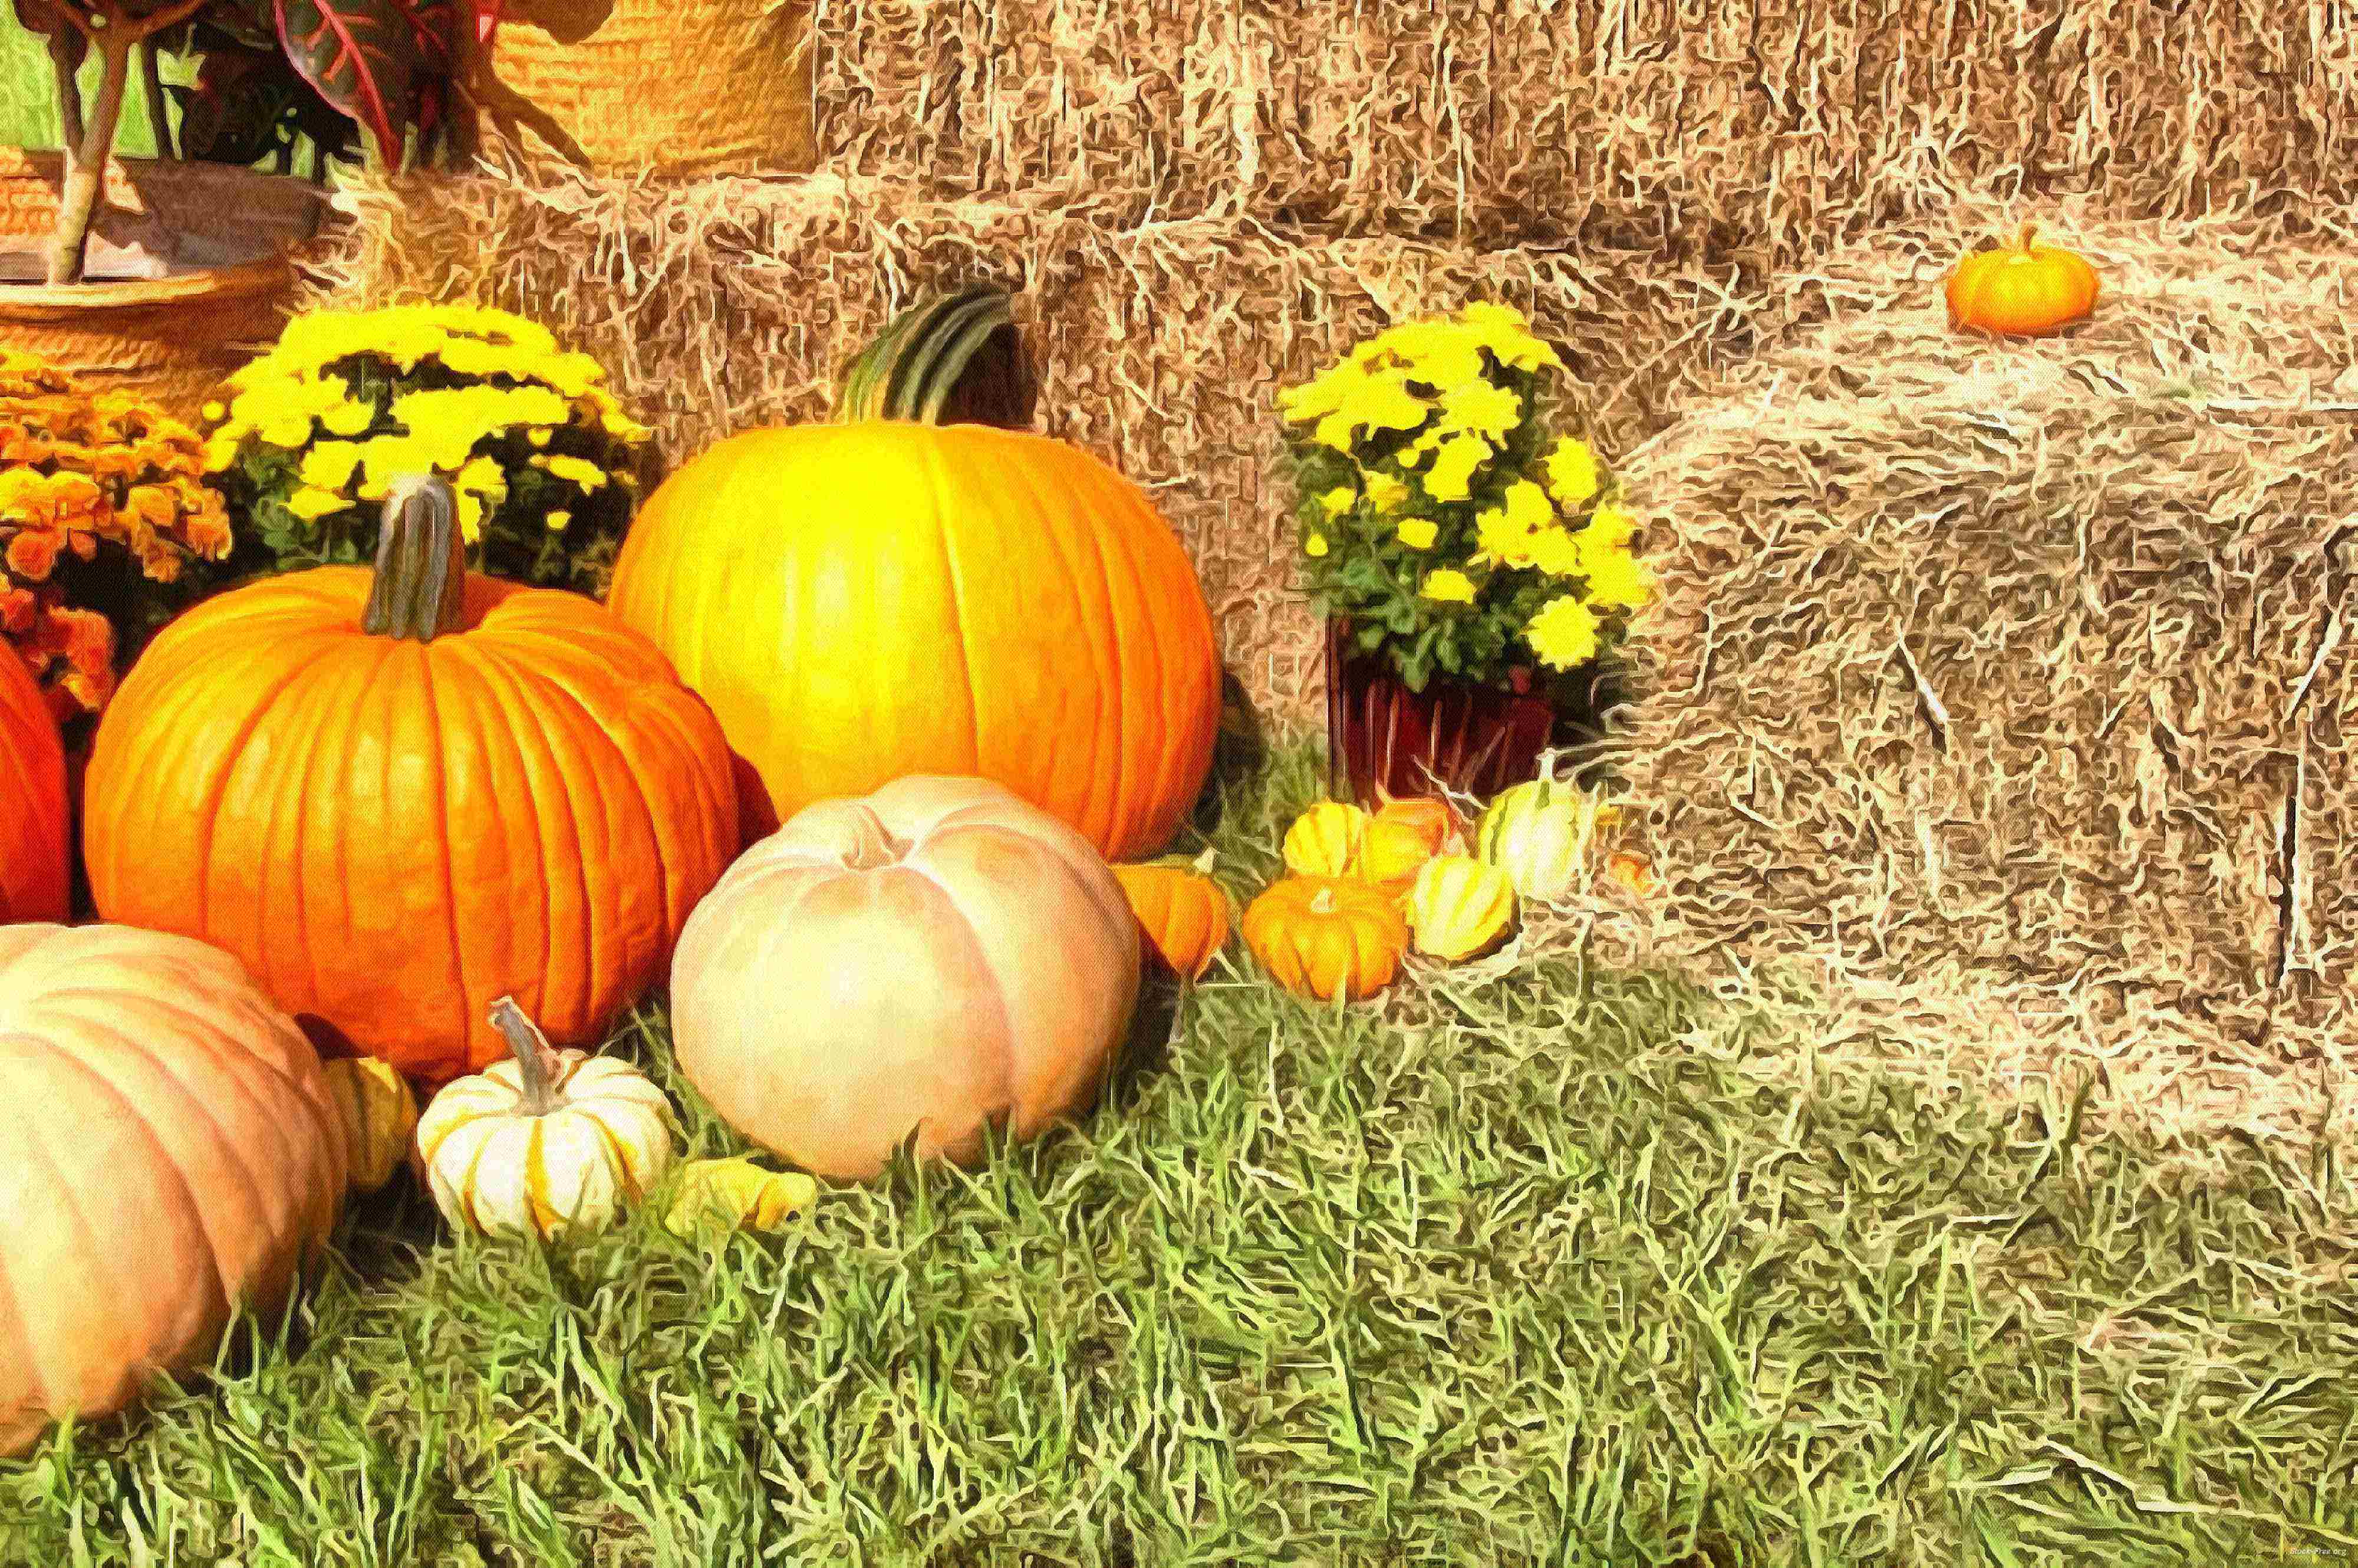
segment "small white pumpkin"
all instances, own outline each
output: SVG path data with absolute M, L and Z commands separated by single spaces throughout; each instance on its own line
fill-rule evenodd
M 492 1235 L 537 1234 L 546 1240 L 572 1230 L 595 1231 L 611 1225 L 625 1203 L 639 1199 L 668 1172 L 676 1157 L 674 1116 L 661 1090 L 626 1062 L 574 1050 L 557 1051 L 511 999 L 502 997 L 491 1009 L 492 1021 L 509 1042 L 513 1054 L 475 1076 L 455 1081 L 437 1095 L 417 1124 L 416 1154 L 438 1207 L 449 1222 Z
M 1595 795 L 1563 782 L 1543 778 L 1514 786 L 1495 798 L 1482 816 L 1475 837 L 1476 857 L 1506 871 L 1518 896 L 1543 903 L 1564 900 L 1580 881 L 1586 853 L 1600 829 L 1612 826 L 1620 816 L 1617 808 L 1601 804 Z

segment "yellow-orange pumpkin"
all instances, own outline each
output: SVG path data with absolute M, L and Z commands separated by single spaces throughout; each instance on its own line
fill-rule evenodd
M 12 649 L 0 643 L 0 922 L 61 921 L 67 917 L 70 880 L 66 767 L 56 722 L 34 677 Z
M 1180 827 L 1207 774 L 1221 709 L 1220 675 L 1211 619 L 1187 554 L 1141 491 L 1095 457 L 1058 440 L 986 425 L 928 423 L 942 408 L 914 395 L 902 400 L 848 397 L 848 410 L 899 416 L 741 433 L 687 464 L 650 496 L 619 557 L 610 605 L 670 655 L 683 680 L 709 702 L 738 756 L 749 839 L 819 799 L 860 795 L 904 774 L 973 775 L 995 780 L 1076 827 L 1109 859 L 1132 861 L 1160 850 Z M 938 389 L 957 384 L 974 336 L 971 322 L 892 340 L 894 376 Z
M 1282 879 L 1265 891 L 1248 908 L 1241 926 L 1249 947 L 1279 983 L 1297 994 L 1322 1000 L 1365 998 L 1391 982 L 1411 935 L 1398 901 L 1372 883 L 1350 878 L 1299 876 Z
M 1231 915 L 1228 894 L 1208 874 L 1211 853 L 1195 862 L 1120 865 L 1111 868 L 1139 921 L 1145 949 L 1164 968 L 1185 979 L 1200 979 L 1228 937 Z
M 561 1045 L 594 1045 L 622 1010 L 665 976 L 676 935 L 739 847 L 730 759 L 717 724 L 652 645 L 588 599 L 466 574 L 449 488 L 437 480 L 401 490 L 390 503 L 376 568 L 325 568 L 267 579 L 206 601 L 165 630 L 135 665 L 102 719 L 86 785 L 85 847 L 93 897 L 106 918 L 205 938 L 241 958 L 281 1006 L 430 1086 L 507 1054 L 489 1015 L 494 998 L 514 995 Z
M 227 955 L 185 938 L 110 925 L 27 924 L 0 927 L 0 1455 L 22 1451 L 54 1416 L 102 1417 L 130 1403 L 155 1372 L 183 1373 L 207 1365 L 239 1301 L 266 1318 L 283 1305 L 303 1264 L 327 1242 L 347 1184 L 344 1130 L 314 1048 Z
M 1945 293 L 1951 325 L 2021 337 L 2048 335 L 2091 314 L 2099 295 L 2098 276 L 2087 260 L 2066 249 L 2034 245 L 2037 224 L 2026 222 L 2013 245 L 1981 251 L 1963 259 L 1947 283 Z
M 976 1158 L 993 1122 L 1022 1140 L 1082 1109 L 1099 1089 L 1128 1028 L 1140 982 L 1139 925 L 1110 869 L 1079 833 L 1001 786 L 979 779 L 910 776 L 864 797 L 817 802 L 747 851 L 690 918 L 674 966 L 672 1032 L 679 1067 L 719 1115 L 743 1134 L 805 1169 L 829 1179 L 870 1179 L 914 1131 L 920 1157 Z

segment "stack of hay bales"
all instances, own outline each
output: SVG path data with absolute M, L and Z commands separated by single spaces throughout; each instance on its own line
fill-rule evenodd
M 1304 720 L 1321 698 L 1314 626 L 1291 595 L 1273 395 L 1387 320 L 1487 296 L 1521 306 L 1569 351 L 1577 409 L 1610 456 L 1666 427 L 1695 386 L 1809 317 L 1811 258 L 1881 225 L 1945 209 L 1959 182 L 2102 189 L 2092 211 L 2137 218 L 2245 208 L 2283 229 L 2312 201 L 2358 193 L 2357 56 L 2329 0 L 2297 0 L 2282 27 L 2250 27 L 2236 0 L 2190 0 L 2178 7 L 1823 0 L 1731 7 L 1703 0 L 1449 0 L 1411 6 L 1347 0 L 823 0 L 815 12 L 817 170 L 795 179 L 603 178 L 533 166 L 361 190 L 362 240 L 328 284 L 336 303 L 466 297 L 556 320 L 608 360 L 676 463 L 736 427 L 821 414 L 840 364 L 914 295 L 985 277 L 1015 284 L 1044 370 L 1043 427 L 1103 454 L 1153 492 L 1197 558 L 1232 666 L 1267 708 Z M 714 81 L 714 93 L 795 88 Z
M 2062 223 L 2103 271 L 2107 295 L 2093 321 L 2055 341 L 1994 342 L 1949 332 L 1937 302 L 1945 262 L 1999 214 L 1979 206 L 1888 232 L 1814 268 L 1827 318 L 1731 373 L 1633 461 L 1630 479 L 1665 514 L 1662 613 L 1645 643 L 1648 695 L 1619 749 L 1671 890 L 1651 935 L 1658 954 L 1736 974 L 1772 961 L 1801 967 L 1828 1001 L 1828 1040 L 1855 1036 L 1930 1073 L 2104 1084 L 2103 1110 L 2193 1143 L 2228 1129 L 2293 1141 L 2358 1131 L 2347 1076 L 2358 1055 L 2358 212 L 2316 244 L 2288 244 L 2248 223 L 2108 222 L 2077 203 Z

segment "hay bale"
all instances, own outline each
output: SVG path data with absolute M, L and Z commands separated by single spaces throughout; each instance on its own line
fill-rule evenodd
M 2232 1127 L 2293 1140 L 2321 1130 L 2335 1086 L 2358 1058 L 2358 893 L 2344 875 L 2358 838 L 2350 746 L 2358 734 L 2358 247 L 2294 249 L 2256 242 L 2252 225 L 2073 223 L 2072 237 L 2104 268 L 2108 294 L 2093 323 L 2055 341 L 1996 344 L 1951 332 L 1939 299 L 1945 264 L 1996 212 L 1974 206 L 1827 260 L 1812 277 L 1829 319 L 1737 370 L 1628 465 L 1632 483 L 1672 524 L 1643 698 L 1618 754 L 1675 888 L 1655 936 L 1664 957 L 1805 965 L 1833 998 L 1837 1031 L 1870 1035 L 1930 1072 L 1964 1071 L 2016 1083 L 2103 1075 L 2113 1114 L 2188 1140 Z M 2334 1130 L 2358 1126 L 2345 1092 Z
M 2340 0 L 2188 0 L 2169 5 L 2052 0 L 1797 0 L 1733 6 L 1715 0 L 1432 0 L 1421 5 L 1326 0 L 820 0 L 817 88 L 823 166 L 957 196 L 1053 188 L 1088 194 L 1134 221 L 1239 211 L 1342 232 L 1563 242 L 1779 265 L 1898 217 L 1941 210 L 1949 186 L 2002 179 L 2035 194 L 2098 189 L 2110 216 L 2172 216 L 2255 208 L 2298 224 L 2301 202 L 2358 197 L 2358 30 L 2342 25 Z
M 1042 427 L 1101 455 L 1150 490 L 1193 554 L 1222 631 L 1225 657 L 1253 697 L 1277 718 L 1309 719 L 1322 696 L 1317 637 L 1292 581 L 1292 497 L 1277 478 L 1276 388 L 1306 376 L 1390 320 L 1479 296 L 1519 305 L 1563 347 L 1577 373 L 1576 403 L 1608 454 L 1660 427 L 1684 379 L 1747 351 L 1771 306 L 1705 268 L 1515 248 L 1487 253 L 1436 243 L 1379 238 L 1294 239 L 1247 219 L 1206 218 L 1124 231 L 1045 196 L 923 203 L 895 187 L 834 177 L 657 184 L 489 177 L 363 186 L 352 196 L 360 239 L 326 293 L 334 304 L 465 298 L 511 308 L 558 325 L 611 367 L 618 391 L 659 431 L 665 460 L 676 464 L 725 435 L 763 422 L 824 417 L 841 366 L 914 295 L 989 277 L 1019 287 L 1018 310 L 1043 369 Z

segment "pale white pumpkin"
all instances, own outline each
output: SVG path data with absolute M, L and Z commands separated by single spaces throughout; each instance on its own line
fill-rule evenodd
M 1140 928 L 1113 871 L 1079 833 L 999 784 L 975 778 L 913 775 L 860 798 L 817 802 L 746 851 L 688 919 L 676 957 L 671 985 L 675 1049 L 683 1074 L 731 1127 L 801 1168 L 836 1181 L 871 1179 L 913 1133 L 916 1155 L 972 1162 L 994 1123 L 1020 1141 L 1082 1111 L 1099 1092 L 1126 1033 L 1139 988 Z
M 676 1159 L 676 1120 L 661 1089 L 625 1061 L 574 1050 L 556 1051 L 511 999 L 502 998 L 492 1007 L 492 1021 L 508 1039 L 513 1054 L 440 1090 L 417 1123 L 416 1154 L 438 1207 L 449 1223 L 499 1237 L 536 1233 L 544 1238 L 605 1228 L 666 1174 Z

